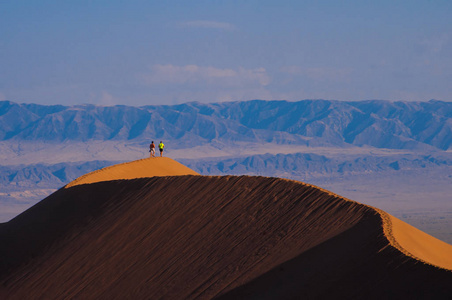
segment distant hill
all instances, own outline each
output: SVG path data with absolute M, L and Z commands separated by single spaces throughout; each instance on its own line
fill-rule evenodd
M 72 180 L 86 173 L 114 164 L 113 162 L 105 161 L 89 161 L 91 162 L 77 163 L 61 163 L 50 165 L 37 164 L 24 166 L 0 166 L 0 184 L 7 186 L 12 183 L 16 184 L 25 188 L 36 185 L 37 186 L 57 188 L 63 186 Z
M 169 106 L 152 106 L 134 107 L 121 105 L 108 107 L 89 105 L 65 106 L 47 106 L 32 104 L 20 104 L 8 101 L 0 101 L 0 140 L 80 141 L 99 140 L 135 140 L 153 138 L 189 142 L 194 145 L 215 140 L 227 141 L 270 142 L 281 144 L 305 144 L 313 146 L 324 143 L 337 146 L 353 145 L 395 149 L 412 149 L 432 147 L 443 150 L 450 149 L 452 144 L 452 103 L 438 101 L 418 102 L 364 101 L 353 102 L 318 100 L 306 100 L 297 102 L 253 100 L 255 101 L 217 103 L 208 104 L 192 103 Z
M 325 176 L 338 176 L 356 174 L 365 174 L 390 171 L 415 170 L 429 169 L 441 167 L 452 168 L 452 156 L 439 154 L 427 155 L 414 154 L 377 156 L 366 156 L 358 155 L 346 157 L 342 156 L 331 157 L 310 153 L 298 153 L 294 154 L 267 154 L 223 159 L 219 158 L 215 159 L 182 159 L 181 162 L 202 174 L 227 175 L 254 174 L 264 176 L 287 176 L 289 173 L 292 178 L 296 176 L 307 179 Z
M 419 170 L 446 167 L 452 167 L 452 155 L 431 154 L 433 155 L 414 155 L 416 154 L 375 156 L 329 157 L 311 153 L 297 153 L 295 154 L 267 154 L 228 158 L 194 159 L 179 159 L 177 160 L 203 175 L 241 175 L 246 174 L 251 175 L 293 177 L 297 176 L 306 180 L 318 177 L 373 173 L 389 171 Z M 85 173 L 118 163 L 117 161 L 89 161 L 81 163 L 60 163 L 51 165 L 41 164 L 10 166 L 0 166 L 0 185 L 6 186 L 45 187 L 57 189 Z

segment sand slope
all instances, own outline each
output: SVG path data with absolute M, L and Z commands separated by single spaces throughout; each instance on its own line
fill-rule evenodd
M 433 265 L 445 269 L 452 270 L 452 245 L 444 242 L 404 222 L 399 219 L 380 210 L 376 209 L 380 214 L 383 220 L 385 235 L 393 246 L 408 256 L 412 257 L 424 263 Z
M 91 172 L 80 177 L 69 183 L 66 187 L 69 187 L 82 184 L 86 184 L 104 181 L 123 179 L 131 179 L 148 177 L 161 176 L 192 175 L 199 175 L 198 173 L 172 159 L 165 157 L 157 157 L 153 158 L 148 158 L 115 165 Z
M 307 184 L 283 179 L 241 176 L 211 177 L 193 175 L 143 178 L 128 180 L 106 181 L 108 169 L 98 183 L 80 184 L 61 189 L 9 222 L 0 225 L 0 299 L 44 298 L 49 299 L 74 298 L 88 299 L 109 298 L 163 299 L 222 298 L 226 299 L 353 298 L 448 298 L 452 293 L 452 273 L 449 268 L 451 246 L 441 242 L 376 209 L 354 202 Z M 137 174 L 137 168 L 131 168 L 132 174 Z

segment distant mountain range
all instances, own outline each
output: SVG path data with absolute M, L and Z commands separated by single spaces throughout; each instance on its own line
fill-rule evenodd
M 0 141 L 16 140 L 37 141 L 44 141 L 139 140 L 151 138 L 189 142 L 193 145 L 209 143 L 213 140 L 240 142 L 240 141 L 317 146 L 326 144 L 342 147 L 349 145 L 396 149 L 434 149 L 447 150 L 452 148 L 452 103 L 432 100 L 428 102 L 363 101 L 353 102 L 318 100 L 306 100 L 297 102 L 252 100 L 254 101 L 203 104 L 198 102 L 169 106 L 151 106 L 135 107 L 120 105 L 109 107 L 89 105 L 65 106 L 58 105 L 48 106 L 33 104 L 20 104 L 8 101 L 0 101 Z
M 42 188 L 57 188 L 76 178 L 94 170 L 103 168 L 110 165 L 114 164 L 114 162 L 102 161 L 87 161 L 89 162 L 77 163 L 60 163 L 52 165 L 36 164 L 24 166 L 0 166 L 0 185 L 8 186 L 13 183 L 18 187 L 22 187 L 27 188 L 31 186 L 34 186 Z
M 308 179 L 327 177 L 391 171 L 407 171 L 419 169 L 428 169 L 442 167 L 452 167 L 452 156 L 430 155 L 396 155 L 378 156 L 330 157 L 309 153 L 297 153 L 295 154 L 267 154 L 242 157 L 202 159 L 179 159 L 180 162 L 201 174 L 210 175 L 257 175 L 273 177 L 286 177 Z M 0 166 L 0 185 L 7 186 L 13 184 L 17 188 L 34 186 L 38 188 L 58 188 L 77 178 L 91 171 L 115 164 L 115 161 L 96 161 L 73 163 L 59 163 L 51 165 L 41 164 L 10 166 Z
M 191 159 L 179 160 L 180 162 L 201 174 L 226 175 L 258 175 L 272 177 L 288 177 L 306 180 L 316 178 L 360 174 L 394 171 L 406 171 L 428 169 L 443 167 L 449 168 L 452 167 L 452 155 L 446 155 L 443 156 L 439 153 L 431 155 L 418 155 L 414 154 L 377 156 L 363 156 L 357 155 L 348 157 L 340 156 L 330 157 L 309 153 L 298 153 L 294 154 L 278 154 L 274 155 L 270 154 L 256 155 L 237 158 L 219 159 L 205 159 L 201 160 Z

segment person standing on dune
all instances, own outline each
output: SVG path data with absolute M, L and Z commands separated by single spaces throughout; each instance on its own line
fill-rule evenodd
M 150 145 L 150 155 L 151 157 L 155 157 L 155 145 L 153 140 Z
M 160 157 L 164 156 L 163 155 L 163 150 L 165 146 L 161 140 L 159 144 L 160 145 L 158 145 L 160 153 Z

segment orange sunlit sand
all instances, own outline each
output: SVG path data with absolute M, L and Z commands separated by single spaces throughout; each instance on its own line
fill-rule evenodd
M 69 183 L 66 187 L 71 187 L 76 185 L 123 179 L 131 179 L 148 177 L 161 176 L 195 175 L 199 175 L 198 173 L 172 159 L 165 157 L 156 157 L 152 158 L 148 158 L 115 165 L 91 172 L 80 177 Z
M 388 238 L 393 245 L 406 254 L 423 261 L 446 269 L 452 270 L 452 245 L 448 244 L 406 223 L 395 217 L 385 213 L 390 219 L 389 223 L 386 218 L 383 218 L 385 223 L 386 228 L 385 232 Z

